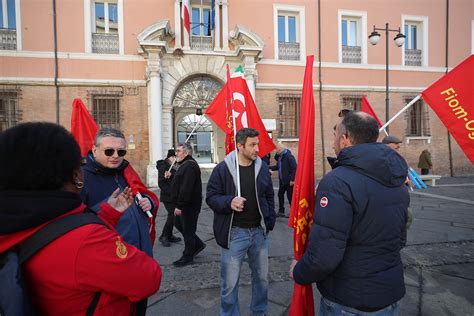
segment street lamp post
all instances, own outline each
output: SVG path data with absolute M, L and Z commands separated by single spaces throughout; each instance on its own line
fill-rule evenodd
M 386 47 L 386 99 L 385 118 L 385 122 L 388 122 L 390 118 L 389 115 L 389 107 L 390 109 L 389 102 L 389 44 L 388 40 L 389 32 L 398 32 L 394 39 L 396 46 L 400 47 L 404 44 L 406 36 L 401 33 L 400 28 L 396 29 L 389 29 L 389 23 L 385 23 L 385 28 L 378 28 L 374 26 L 373 31 L 369 37 L 368 36 L 369 40 L 372 45 L 376 45 L 380 38 L 380 34 L 376 31 L 385 31 Z M 389 128 L 387 125 L 386 130 L 387 134 L 389 132 Z

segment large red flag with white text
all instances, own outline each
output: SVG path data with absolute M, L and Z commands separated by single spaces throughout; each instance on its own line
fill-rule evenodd
M 368 114 L 375 118 L 378 123 L 379 127 L 379 128 L 383 125 L 375 113 L 373 109 L 369 103 L 365 96 L 363 96 L 362 99 L 360 111 Z
M 312 71 L 313 68 L 314 56 L 307 56 L 302 95 L 301 103 L 300 122 L 300 129 L 298 149 L 298 166 L 296 174 L 288 226 L 294 229 L 294 253 L 295 259 L 299 261 L 302 257 L 307 247 L 309 233 L 313 222 L 314 208 L 314 137 L 315 121 L 314 116 L 315 112 L 314 105 Z M 314 315 L 314 309 L 313 294 L 311 285 L 302 285 L 295 283 L 293 297 L 289 311 L 289 315 Z
M 233 122 L 232 114 L 235 118 L 236 132 L 242 128 L 246 127 L 256 129 L 259 133 L 259 156 L 262 157 L 274 150 L 275 146 L 269 136 L 258 112 L 257 107 L 250 92 L 245 79 L 241 76 L 231 77 L 228 81 L 230 85 L 226 84 L 211 103 L 205 113 L 216 125 L 228 135 L 229 129 L 233 129 Z M 232 110 L 227 107 L 230 102 L 229 100 L 232 96 Z M 233 146 L 231 151 L 226 150 L 226 154 L 233 150 Z
M 474 76 L 474 55 L 471 55 L 448 73 L 422 92 L 422 97 L 430 106 L 446 127 L 464 152 L 470 161 L 474 164 L 474 90 L 473 86 Z
M 76 140 L 80 147 L 82 157 L 85 157 L 92 148 L 94 141 L 98 128 L 96 123 L 86 108 L 81 99 L 77 98 L 73 101 L 72 107 L 71 124 L 71 133 Z

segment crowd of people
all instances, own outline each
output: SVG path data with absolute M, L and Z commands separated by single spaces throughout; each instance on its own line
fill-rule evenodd
M 32 306 L 41 314 L 52 315 L 96 315 L 146 315 L 147 298 L 159 290 L 162 275 L 159 263 L 152 257 L 155 238 L 155 219 L 160 201 L 166 212 L 166 220 L 158 240 L 164 248 L 184 240 L 182 256 L 172 263 L 177 268 L 192 264 L 196 256 L 206 248 L 206 244 L 196 233 L 203 197 L 201 172 L 190 144 L 183 143 L 168 151 L 165 159 L 157 161 L 160 200 L 145 187 L 126 158 L 127 146 L 124 134 L 112 127 L 98 130 L 92 150 L 84 158 L 71 134 L 58 125 L 47 123 L 24 123 L 0 133 L 0 250 L 2 261 L 11 249 L 21 249 L 23 243 L 56 221 L 78 213 L 94 214 L 101 222 L 87 222 L 66 232 L 45 246 L 23 263 L 22 269 Z M 397 315 L 405 289 L 400 251 L 405 246 L 409 201 L 406 183 L 408 166 L 398 151 L 401 141 L 393 136 L 387 136 L 378 144 L 378 125 L 375 119 L 363 112 L 345 111 L 335 127 L 333 146 L 336 156 L 330 159 L 333 170 L 323 177 L 316 190 L 314 220 L 309 239 L 309 246 L 301 260 L 289 263 L 290 275 L 298 285 L 316 283 L 322 296 L 320 307 L 320 315 L 373 315 Z M 268 311 L 269 235 L 275 225 L 276 217 L 286 217 L 284 197 L 291 203 L 297 165 L 295 157 L 282 143 L 277 143 L 273 165 L 269 157 L 259 158 L 259 132 L 251 128 L 243 128 L 237 132 L 235 139 L 237 148 L 215 167 L 205 188 L 205 201 L 214 213 L 213 230 L 216 242 L 221 248 L 221 268 L 220 315 L 240 315 L 238 293 L 241 268 L 246 258 L 251 270 L 252 294 L 250 309 L 251 315 L 265 315 Z M 431 168 L 431 157 L 425 152 L 420 160 L 422 170 Z M 272 179 L 274 171 L 279 182 L 277 212 Z

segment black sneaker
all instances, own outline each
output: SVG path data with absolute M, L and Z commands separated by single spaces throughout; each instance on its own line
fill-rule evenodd
M 182 267 L 193 263 L 193 259 L 186 259 L 183 257 L 181 257 L 181 258 L 174 262 L 173 263 L 174 266 L 177 267 Z
M 171 245 L 171 244 L 167 237 L 163 236 L 161 236 L 160 235 L 159 240 L 165 248 L 166 247 L 170 247 Z
M 182 239 L 179 237 L 172 235 L 170 235 L 172 236 L 167 238 L 169 242 L 173 243 L 180 242 Z
M 278 212 L 277 215 L 277 217 L 286 218 L 287 218 L 289 217 L 284 214 L 286 213 Z
M 195 250 L 193 254 L 193 259 L 196 256 L 202 251 L 206 248 L 206 244 L 203 242 L 201 246 Z

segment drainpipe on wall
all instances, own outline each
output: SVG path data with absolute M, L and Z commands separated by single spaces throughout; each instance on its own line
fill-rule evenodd
M 445 57 L 446 55 L 445 63 L 446 71 L 445 69 L 446 75 L 448 72 L 449 62 L 448 58 L 449 48 L 449 0 L 446 0 L 446 30 Z M 451 136 L 448 130 L 447 132 L 448 146 L 449 158 L 450 176 L 452 177 L 454 176 L 453 167 L 452 149 L 451 142 Z
M 53 0 L 53 22 L 54 32 L 53 30 L 54 38 L 54 47 L 55 69 L 55 74 L 54 83 L 56 91 L 56 123 L 59 124 L 60 122 L 60 116 L 59 109 L 60 111 L 59 99 L 59 95 L 58 74 L 58 63 L 57 42 L 57 23 L 56 4 L 56 0 Z
M 324 129 L 323 117 L 322 96 L 322 73 L 321 66 L 322 68 L 321 47 L 321 2 L 322 1 L 318 0 L 318 51 L 319 63 L 318 70 L 319 92 L 319 99 L 320 121 L 320 125 L 322 145 L 322 159 L 323 177 L 326 173 L 325 155 Z

